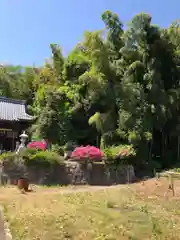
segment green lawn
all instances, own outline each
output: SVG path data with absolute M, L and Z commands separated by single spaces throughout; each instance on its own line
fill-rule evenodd
M 150 186 L 148 191 L 148 187 L 141 184 L 137 184 L 129 186 L 120 186 L 110 189 L 86 192 L 80 192 L 70 193 L 62 188 L 37 188 L 35 192 L 29 193 L 26 195 L 19 193 L 17 189 L 12 187 L 8 188 L 1 188 L 0 195 L 0 203 L 4 206 L 6 215 L 9 222 L 14 240 L 62 240 L 66 239 L 81 240 L 102 240 L 137 239 L 141 240 L 152 239 L 172 239 L 176 240 L 180 239 L 180 204 L 179 197 L 164 197 L 164 190 L 163 185 L 154 189 Z M 62 194 L 64 192 L 67 194 Z

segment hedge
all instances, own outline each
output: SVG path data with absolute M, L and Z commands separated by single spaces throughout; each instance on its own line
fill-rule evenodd
M 0 157 L 0 161 L 9 160 L 9 161 L 25 163 L 23 164 L 27 165 L 38 165 L 47 166 L 57 164 L 63 164 L 64 162 L 64 158 L 55 152 L 49 151 L 44 151 L 33 149 L 28 149 L 28 148 L 24 150 L 19 154 L 17 154 L 13 152 L 9 152 L 1 154 Z

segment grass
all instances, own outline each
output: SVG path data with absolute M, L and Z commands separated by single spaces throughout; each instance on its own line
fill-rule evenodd
M 14 240 L 62 240 L 66 239 L 81 240 L 124 240 L 129 239 L 134 240 L 145 239 L 161 239 L 176 240 L 180 239 L 180 205 L 178 187 L 176 189 L 176 197 L 168 196 L 164 198 L 164 193 L 167 187 L 167 180 L 159 181 L 157 186 L 154 180 L 148 180 L 145 185 L 139 184 L 134 184 L 129 186 L 120 186 L 104 189 L 100 188 L 98 191 L 95 187 L 89 188 L 89 192 L 85 192 L 86 187 L 82 188 L 78 191 L 75 191 L 71 188 L 59 188 L 61 187 L 46 188 L 36 187 L 34 192 L 29 193 L 25 195 L 19 193 L 17 189 L 13 187 L 0 188 L 0 202 L 4 207 L 6 216 L 10 226 Z

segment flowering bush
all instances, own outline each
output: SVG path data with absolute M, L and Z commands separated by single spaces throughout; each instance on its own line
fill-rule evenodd
M 113 164 L 117 164 L 118 161 L 120 164 L 124 164 L 131 163 L 133 161 L 134 163 L 134 159 L 136 155 L 136 152 L 132 145 L 121 145 L 117 146 L 112 146 L 104 150 L 105 156 L 106 157 L 105 159 L 106 163 Z
M 27 148 L 35 149 L 39 149 L 45 151 L 47 146 L 47 143 L 44 141 L 32 141 L 34 142 L 30 142 L 27 146 Z
M 126 157 L 135 156 L 136 154 L 135 150 L 134 149 L 131 145 L 127 145 L 123 147 L 122 147 L 117 154 L 117 156 L 122 157 Z
M 75 148 L 76 149 L 72 152 L 71 157 L 72 159 L 83 160 L 89 158 L 87 159 L 94 160 L 101 160 L 104 155 L 104 153 L 99 149 L 93 146 L 83 146 L 79 147 Z
M 108 148 L 107 148 L 104 150 L 106 158 L 107 157 L 113 158 L 120 157 L 124 157 L 135 156 L 136 154 L 135 150 L 132 145 L 121 145 L 117 146 L 112 146 Z

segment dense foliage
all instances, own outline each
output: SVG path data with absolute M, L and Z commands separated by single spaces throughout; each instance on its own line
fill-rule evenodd
M 12 66 L 2 66 L 0 74 L 0 95 L 8 97 L 26 99 L 28 104 L 30 113 L 38 117 L 31 130 L 34 138 L 43 138 L 55 145 L 63 146 L 68 142 L 74 142 L 78 145 L 94 145 L 102 148 L 122 144 L 132 144 L 136 150 L 138 161 L 146 160 L 150 161 L 157 156 L 164 167 L 179 161 L 180 149 L 180 120 L 179 116 L 180 108 L 180 22 L 175 22 L 165 29 L 152 25 L 151 16 L 141 13 L 135 16 L 125 30 L 118 16 L 110 11 L 106 11 L 102 15 L 106 30 L 106 38 L 103 34 L 103 31 L 85 32 L 83 41 L 77 45 L 67 57 L 63 57 L 59 46 L 51 43 L 52 58 L 40 68 Z
M 15 152 L 10 152 L 4 153 L 0 155 L 0 163 L 1 161 L 3 162 L 7 160 L 18 164 L 22 164 L 34 166 L 49 167 L 53 165 L 63 164 L 64 162 L 64 161 L 63 157 L 56 153 L 51 151 L 38 150 L 33 148 L 26 148 L 19 154 L 13 153 Z
M 116 158 L 114 159 L 120 158 L 122 159 L 126 157 L 135 157 L 136 155 L 135 149 L 134 149 L 132 145 L 121 145 L 117 146 L 112 146 L 104 149 L 104 153 L 106 157 L 111 158 Z

